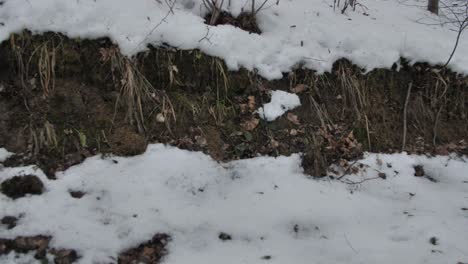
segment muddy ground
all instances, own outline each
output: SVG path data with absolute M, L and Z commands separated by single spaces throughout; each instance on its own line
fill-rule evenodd
M 70 39 L 52 32 L 37 37 L 25 32 L 14 36 L 0 45 L 0 146 L 17 154 L 4 162 L 3 166 L 14 166 L 34 163 L 41 167 L 49 178 L 55 178 L 55 173 L 80 162 L 87 157 L 100 153 L 128 156 L 143 153 L 148 143 L 165 143 L 185 149 L 205 152 L 216 160 L 223 161 L 254 157 L 258 155 L 287 155 L 300 152 L 304 154 L 303 164 L 305 172 L 314 176 L 325 176 L 330 164 L 338 162 L 342 165 L 361 156 L 363 151 L 382 152 L 398 152 L 403 150 L 414 153 L 445 154 L 452 152 L 468 155 L 468 78 L 440 67 L 423 64 L 411 65 L 403 59 L 391 69 L 377 69 L 367 73 L 345 60 L 336 61 L 331 73 L 319 75 L 298 65 L 296 70 L 284 75 L 281 80 L 267 81 L 254 72 L 243 69 L 237 72 L 229 72 L 222 60 L 204 54 L 197 50 L 181 51 L 166 47 L 153 48 L 130 59 L 121 55 L 117 47 L 107 39 L 88 40 Z M 269 100 L 269 91 L 278 89 L 297 93 L 303 105 L 273 122 L 267 122 L 259 118 L 256 109 Z M 132 256 L 139 252 L 137 248 L 124 253 L 121 257 Z M 0 255 L 2 245 L 15 245 L 14 241 L 0 240 Z M 408 129 L 404 137 L 404 121 Z M 164 248 L 159 241 L 155 248 Z M 39 237 L 45 243 L 49 238 Z

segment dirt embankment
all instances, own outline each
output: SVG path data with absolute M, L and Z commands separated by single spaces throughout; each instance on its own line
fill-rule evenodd
M 468 78 L 438 67 L 420 64 L 410 66 L 402 59 L 400 69 L 379 69 L 363 74 L 361 69 L 344 60 L 336 62 L 332 72 L 321 75 L 300 68 L 275 81 L 267 81 L 252 71 L 229 72 L 222 60 L 205 55 L 197 50 L 180 51 L 169 48 L 154 48 L 131 59 L 122 56 L 117 48 L 106 39 L 90 40 L 69 39 L 59 34 L 50 33 L 35 37 L 26 32 L 0 45 L 0 145 L 19 155 L 7 160 L 6 165 L 35 162 L 52 178 L 56 170 L 62 170 L 95 153 L 113 153 L 119 155 L 135 155 L 143 152 L 148 143 L 161 142 L 187 149 L 206 152 L 219 161 L 253 157 L 257 155 L 284 155 L 303 152 L 305 171 L 316 176 L 323 175 L 329 163 L 356 158 L 364 151 L 393 152 L 402 150 L 405 118 L 407 130 L 405 150 L 411 152 L 444 154 L 453 151 L 465 153 L 468 134 Z M 254 111 L 269 99 L 269 91 L 277 89 L 298 93 L 303 105 L 273 122 L 263 121 Z

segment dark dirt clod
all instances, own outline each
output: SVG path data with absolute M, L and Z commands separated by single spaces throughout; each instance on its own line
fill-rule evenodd
M 78 258 L 78 256 L 75 250 L 65 249 L 51 249 L 50 252 L 50 254 L 54 255 L 54 263 L 57 264 L 70 264 L 75 262 Z
M 263 260 L 270 260 L 272 257 L 270 255 L 267 255 L 260 258 Z
M 226 233 L 222 232 L 218 235 L 218 238 L 223 241 L 225 241 L 232 240 L 232 236 Z
M 295 224 L 293 228 L 294 233 L 296 233 L 296 235 L 299 231 L 299 225 L 297 224 Z
M 429 241 L 432 245 L 438 245 L 438 238 L 434 237 L 431 237 Z
M 130 264 L 139 263 L 152 264 L 159 263 L 162 258 L 168 253 L 166 248 L 167 244 L 170 240 L 170 236 L 166 234 L 156 234 L 151 240 L 144 243 L 135 248 L 129 249 L 120 254 L 118 258 L 118 264 Z
M 214 25 L 230 25 L 234 26 L 251 33 L 255 33 L 260 34 L 261 32 L 260 28 L 258 26 L 255 16 L 245 12 L 236 17 L 234 17 L 230 14 L 226 12 L 222 12 L 219 16 L 219 18 L 215 21 Z M 209 14 L 205 17 L 205 23 L 210 25 L 210 21 L 212 16 L 213 15 Z
M 386 173 L 380 172 L 378 175 L 380 178 L 385 179 L 387 178 Z
M 11 240 L 7 239 L 1 239 L 0 237 L 0 255 L 7 254 L 12 250 L 12 244 L 13 244 Z
M 75 191 L 71 190 L 73 191 L 69 191 L 71 197 L 78 199 L 82 198 L 86 193 L 81 191 Z
M 37 195 L 42 194 L 44 186 L 41 180 L 37 176 L 31 175 L 26 175 L 24 176 L 15 176 L 9 179 L 2 182 L 0 187 L 0 191 L 7 196 L 13 199 L 17 199 L 18 198 L 23 197 L 28 194 L 32 194 Z
M 7 227 L 7 229 L 11 229 L 15 227 L 17 223 L 17 218 L 13 216 L 6 216 L 1 219 L 1 224 L 8 226 Z
M 26 253 L 30 251 L 34 251 L 36 252 L 34 256 L 37 259 L 42 259 L 46 256 L 47 252 L 47 249 L 51 238 L 46 236 L 38 235 L 39 236 L 27 237 L 17 237 L 17 238 L 13 240 L 12 250 L 13 250 L 20 253 Z
M 13 251 L 18 253 L 22 253 L 35 252 L 34 256 L 36 259 L 45 261 L 47 254 L 54 255 L 54 264 L 70 264 L 75 262 L 79 258 L 75 250 L 67 249 L 54 249 L 49 248 L 51 237 L 40 235 L 36 236 L 26 237 L 18 237 L 12 240 L 10 239 L 4 239 L 0 238 L 0 255 L 9 253 Z
M 414 166 L 414 170 L 415 170 L 414 176 L 418 177 L 422 177 L 425 176 L 425 172 L 423 166 L 421 165 L 416 165 L 418 166 Z

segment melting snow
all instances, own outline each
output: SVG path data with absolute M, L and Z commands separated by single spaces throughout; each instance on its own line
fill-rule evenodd
M 223 58 L 230 69 L 234 70 L 244 67 L 250 70 L 258 69 L 259 74 L 269 79 L 281 78 L 283 73 L 300 64 L 319 72 L 330 71 L 336 59 L 345 58 L 368 70 L 376 68 L 390 68 L 402 55 L 412 62 L 421 61 L 437 64 L 444 64 L 451 53 L 456 37 L 456 32 L 451 31 L 450 25 L 444 24 L 444 16 L 435 16 L 426 11 L 426 1 L 416 0 L 395 1 L 381 0 L 361 0 L 355 12 L 350 9 L 343 15 L 340 9 L 333 10 L 333 0 L 282 0 L 275 6 L 276 0 L 270 0 L 266 8 L 258 13 L 258 20 L 262 35 L 252 34 L 229 25 L 213 26 L 204 25 L 203 16 L 207 13 L 201 0 L 178 0 L 170 12 L 168 4 L 173 1 L 135 0 L 83 0 L 79 1 L 45 0 L 24 1 L 20 0 L 4 0 L 0 6 L 0 42 L 5 41 L 11 33 L 27 29 L 37 33 L 48 31 L 61 32 L 71 37 L 94 38 L 108 36 L 119 45 L 124 54 L 131 55 L 146 49 L 148 44 L 159 45 L 163 43 L 182 49 L 198 49 L 210 55 Z M 468 33 L 461 36 L 459 48 L 450 65 L 455 70 L 461 73 L 468 73 Z M 247 10 L 251 4 L 244 0 L 230 0 L 223 8 L 237 16 L 242 9 Z
M 266 119 L 268 121 L 273 121 L 284 114 L 284 113 L 297 107 L 301 105 L 299 97 L 295 94 L 289 93 L 279 90 L 272 92 L 271 97 L 271 102 L 263 105 L 263 107 L 259 108 L 258 111 L 259 114 L 262 119 Z
M 468 224 L 468 212 L 461 210 L 468 205 L 468 164 L 465 160 L 448 157 L 431 158 L 404 154 L 385 155 L 369 154 L 361 161 L 365 166 L 359 175 L 349 176 L 354 181 L 377 177 L 379 171 L 386 174 L 386 180 L 380 178 L 350 185 L 334 180 L 313 180 L 302 174 L 299 155 L 278 158 L 264 157 L 219 164 L 202 153 L 190 152 L 157 144 L 149 146 L 143 155 L 129 158 L 96 156 L 59 174 L 57 180 L 49 180 L 34 166 L 0 169 L 0 182 L 16 175 L 35 174 L 45 183 L 46 191 L 41 195 L 11 200 L 0 193 L 1 215 L 23 215 L 15 228 L 8 230 L 0 228 L 0 237 L 12 238 L 16 236 L 44 234 L 53 236 L 52 246 L 76 249 L 81 256 L 80 263 L 109 263 L 120 251 L 149 239 L 156 233 L 167 232 L 173 239 L 169 246 L 169 254 L 163 263 L 264 263 L 263 256 L 272 256 L 268 263 L 390 263 L 454 263 L 468 261 Z M 414 176 L 414 165 L 423 165 L 426 173 L 437 182 Z M 87 193 L 80 199 L 71 198 L 69 190 L 78 190 Z M 221 231 L 233 236 L 231 241 L 222 241 L 217 237 Z M 429 241 L 431 237 L 438 237 L 439 245 L 432 245 Z

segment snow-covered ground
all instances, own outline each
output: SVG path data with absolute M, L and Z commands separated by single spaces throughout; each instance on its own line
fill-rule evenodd
M 281 72 L 286 72 L 299 63 L 319 72 L 329 71 L 336 59 L 347 58 L 368 70 L 379 67 L 390 67 L 402 56 L 411 60 L 442 64 L 446 62 L 452 50 L 456 37 L 451 25 L 439 25 L 444 22 L 444 16 L 438 17 L 426 11 L 426 0 L 361 0 L 355 11 L 349 10 L 342 14 L 340 8 L 333 10 L 333 0 L 281 0 L 277 6 L 275 0 L 270 0 L 258 14 L 258 19 L 262 34 L 250 34 L 240 29 L 227 25 L 213 27 L 205 25 L 203 18 L 206 12 L 201 0 L 174 0 L 163 1 L 157 0 L 33 0 L 2 0 L 0 7 L 0 42 L 5 41 L 11 33 L 27 29 L 37 32 L 52 31 L 61 32 L 71 37 L 92 38 L 108 36 L 119 45 L 124 54 L 131 55 L 146 49 L 147 44 L 159 45 L 163 43 L 182 49 L 199 49 L 208 54 L 223 58 L 232 70 L 244 67 L 250 70 L 257 69 L 262 76 L 271 79 L 281 77 Z M 461 39 L 460 46 L 450 65 L 455 71 L 468 74 L 468 34 L 464 34 Z M 250 8 L 250 0 L 231 0 L 226 2 L 224 9 L 235 15 Z M 264 1 L 256 1 L 259 6 Z M 177 1 L 171 10 L 173 1 Z
M 52 246 L 77 249 L 80 256 L 80 263 L 108 263 L 122 250 L 148 240 L 156 233 L 166 232 L 173 237 L 164 263 L 173 264 L 198 263 L 214 264 L 225 263 L 375 263 L 447 263 L 468 262 L 468 212 L 461 209 L 468 207 L 468 161 L 455 157 L 430 157 L 401 154 L 368 154 L 359 162 L 365 165 L 358 174 L 344 177 L 355 182 L 373 178 L 360 184 L 348 184 L 335 180 L 313 180 L 302 173 L 299 154 L 288 157 L 263 157 L 220 164 L 203 154 L 157 144 L 149 146 L 145 154 L 129 158 L 96 156 L 59 174 L 57 180 L 48 180 L 41 171 L 33 166 L 0 169 L 0 182 L 16 175 L 35 174 L 44 182 L 46 190 L 44 194 L 11 200 L 0 193 L 0 215 L 22 215 L 16 227 L 10 230 L 0 227 L 0 237 L 12 238 L 19 235 L 53 235 Z M 414 176 L 414 165 L 422 165 L 431 179 Z M 81 199 L 71 198 L 69 190 L 86 192 Z M 223 241 L 218 238 L 220 231 L 232 235 L 232 240 Z M 429 242 L 432 237 L 437 238 L 437 246 Z M 386 179 L 379 178 L 377 173 L 386 173 Z M 5 261 L 12 259 L 11 255 L 0 258 Z
M 468 262 L 468 211 L 461 208 L 468 208 L 468 164 L 465 159 L 453 157 L 430 157 L 401 154 L 386 155 L 368 154 L 359 162 L 365 165 L 357 175 L 348 175 L 341 180 L 312 180 L 302 173 L 299 154 L 288 157 L 263 157 L 220 164 L 203 154 L 160 145 L 150 145 L 143 155 L 130 158 L 96 156 L 59 174 L 57 180 L 50 180 L 36 167 L 5 168 L 0 165 L 0 182 L 18 175 L 36 174 L 45 184 L 46 193 L 13 200 L 0 193 L 0 215 L 21 216 L 16 227 L 10 230 L 0 227 L 0 238 L 13 238 L 20 235 L 51 235 L 53 247 L 76 249 L 81 257 L 80 263 L 111 263 L 119 252 L 149 239 L 156 233 L 169 233 L 172 238 L 164 263 L 173 264 L 198 263 L 214 264 L 227 263 L 318 263 L 447 263 Z M 7 40 L 10 34 L 28 29 L 38 33 L 49 31 L 61 32 L 71 37 L 94 38 L 108 36 L 119 45 L 124 54 L 133 55 L 146 49 L 147 44 L 159 45 L 165 43 L 181 49 L 199 49 L 208 54 L 222 58 L 233 71 L 241 67 L 257 71 L 268 79 L 279 78 L 298 63 L 320 72 L 329 71 L 337 59 L 346 58 L 368 70 L 380 67 L 390 67 L 402 56 L 414 62 L 445 63 L 453 47 L 456 35 L 448 25 L 441 26 L 442 18 L 429 14 L 425 9 L 425 0 L 362 0 L 356 11 L 348 10 L 345 14 L 333 9 L 333 0 L 281 0 L 278 5 L 272 0 L 257 15 L 262 34 L 252 34 L 228 25 L 206 26 L 202 17 L 207 13 L 200 0 L 178 0 L 170 11 L 172 1 L 146 0 L 1 0 L 0 5 L 0 42 Z M 450 66 L 461 73 L 468 73 L 468 34 L 464 34 Z M 273 96 L 272 103 L 259 110 L 264 119 L 271 120 L 301 103 L 292 98 L 292 105 L 276 104 Z M 235 15 L 250 7 L 247 0 L 231 0 L 231 5 L 223 8 Z M 12 254 L 0 257 L 0 263 L 31 263 L 33 255 L 26 255 L 19 259 Z M 423 165 L 429 178 L 413 176 L 415 165 Z M 80 199 L 72 198 L 68 191 L 81 191 L 87 193 Z M 220 231 L 232 235 L 232 240 L 222 241 L 218 238 Z M 11 154 L 0 148 L 0 162 Z M 379 177 L 379 173 L 385 173 L 386 179 Z

